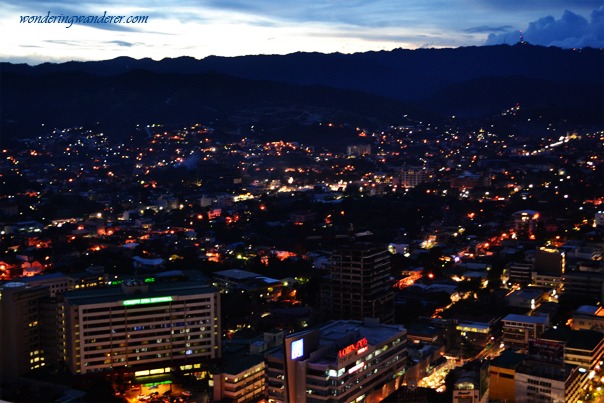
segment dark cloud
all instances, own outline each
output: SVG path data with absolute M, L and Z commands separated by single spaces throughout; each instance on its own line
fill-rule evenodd
M 493 11 L 518 13 L 522 13 L 528 11 L 536 11 L 561 12 L 566 9 L 572 9 L 576 12 L 588 13 L 592 10 L 599 8 L 603 4 L 602 0 L 504 0 L 499 0 L 495 1 L 491 0 L 469 0 L 468 7 L 476 7 L 485 8 Z
M 527 29 L 523 33 L 524 40 L 532 44 L 547 46 L 556 46 L 566 48 L 576 48 L 589 47 L 600 48 L 604 47 L 604 5 L 592 12 L 589 20 L 568 10 L 565 11 L 559 20 L 551 16 L 544 17 L 530 23 Z M 511 44 L 518 42 L 520 35 L 520 31 L 515 31 L 499 34 L 490 34 L 487 39 L 485 44 L 490 45 L 506 43 Z
M 509 31 L 512 27 L 513 26 L 508 25 L 504 25 L 502 26 L 481 26 L 468 28 L 464 30 L 464 32 L 471 33 L 505 33 Z

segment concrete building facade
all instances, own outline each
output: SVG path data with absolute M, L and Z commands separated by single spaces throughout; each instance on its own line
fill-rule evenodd
M 374 320 L 363 321 L 335 321 L 316 329 L 291 335 L 286 338 L 283 346 L 268 352 L 266 356 L 267 372 L 268 401 L 273 403 L 366 402 L 370 403 L 379 402 L 402 386 L 407 361 L 406 342 L 406 331 L 402 326 L 381 324 Z
M 68 292 L 64 296 L 66 335 L 67 367 L 75 374 L 85 374 L 97 372 L 114 371 L 132 372 L 137 376 L 163 374 L 179 369 L 186 369 L 200 363 L 220 356 L 221 337 L 220 320 L 220 294 L 216 289 L 192 283 L 176 283 L 150 284 L 134 282 L 123 282 L 121 286 Z
M 338 249 L 331 254 L 330 271 L 331 275 L 322 290 L 323 302 L 322 306 L 324 318 L 337 320 L 362 320 L 366 318 L 378 318 L 381 323 L 393 323 L 394 317 L 394 294 L 388 282 L 390 275 L 390 256 L 386 249 L 365 243 L 358 243 L 345 248 Z
M 11 282 L 0 286 L 0 339 L 0 351 L 2 358 L 0 362 L 0 378 L 4 381 L 11 380 L 28 372 L 45 366 L 46 355 L 43 347 L 42 336 L 43 335 L 40 310 L 40 300 L 49 295 L 49 289 L 45 287 L 27 287 L 23 282 Z

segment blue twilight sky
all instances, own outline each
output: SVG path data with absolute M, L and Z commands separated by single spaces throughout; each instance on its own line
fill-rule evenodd
M 102 60 L 119 56 L 150 57 L 157 60 L 167 57 L 189 56 L 200 58 L 210 55 L 231 56 L 253 54 L 284 54 L 299 51 L 337 52 L 348 53 L 372 50 L 388 50 L 396 48 L 454 47 L 518 42 L 521 29 L 527 42 L 548 46 L 573 47 L 604 47 L 604 0 L 293 0 L 187 0 L 179 1 L 151 0 L 0 0 L 0 60 L 35 64 L 47 61 L 56 62 L 72 60 Z M 21 23 L 22 16 L 52 16 L 149 16 L 145 24 L 120 23 L 85 24 L 47 23 Z

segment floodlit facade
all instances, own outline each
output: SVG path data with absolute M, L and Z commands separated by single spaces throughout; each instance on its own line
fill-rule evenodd
M 275 403 L 362 402 L 379 402 L 402 386 L 407 359 L 406 342 L 406 331 L 402 326 L 380 324 L 374 320 L 363 321 L 334 321 L 318 329 L 294 334 L 287 337 L 282 347 L 269 351 L 266 356 L 267 370 L 267 385 L 269 401 Z
M 529 342 L 539 337 L 546 330 L 549 325 L 549 320 L 547 316 L 532 316 L 524 315 L 510 314 L 502 319 L 503 325 L 503 340 L 506 346 L 518 350 L 526 351 L 529 346 Z
M 586 378 L 577 366 L 565 364 L 565 346 L 563 342 L 539 339 L 529 343 L 528 356 L 516 370 L 515 379 L 515 401 L 541 401 L 558 403 L 567 402 L 578 402 L 582 387 Z
M 116 370 L 130 372 L 138 376 L 168 373 L 178 368 L 185 370 L 199 367 L 200 363 L 220 356 L 220 302 L 218 290 L 193 283 L 175 283 L 151 284 L 132 282 L 123 282 L 120 287 L 74 291 L 65 294 L 64 304 L 65 308 L 67 365 L 74 375 Z
M 561 403 L 566 402 L 578 402 L 581 392 L 580 384 L 581 380 L 580 372 L 575 368 L 566 367 L 562 368 L 541 363 L 526 363 L 520 370 L 516 372 L 516 378 L 515 401 L 520 402 L 528 401 Z
M 213 375 L 213 381 L 214 401 L 220 401 L 227 399 L 234 403 L 240 403 L 255 402 L 265 396 L 266 388 L 266 368 L 264 360 L 261 355 L 254 356 L 240 357 L 235 361 L 225 366 L 221 372 Z
M 573 313 L 571 328 L 574 330 L 595 330 L 600 332 L 604 332 L 604 308 L 596 306 L 582 306 Z
M 490 363 L 490 376 L 489 399 L 493 401 L 515 402 L 515 387 L 516 369 L 522 362 L 526 355 L 516 353 L 510 349 L 504 351 L 501 355 L 493 359 Z

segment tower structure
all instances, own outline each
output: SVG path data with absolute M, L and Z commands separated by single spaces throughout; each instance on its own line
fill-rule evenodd
M 377 318 L 382 323 L 394 323 L 394 294 L 388 282 L 390 274 L 390 257 L 386 249 L 369 243 L 354 243 L 349 246 L 340 248 L 333 251 L 330 264 L 330 275 L 323 289 L 323 314 L 326 319 L 361 320 L 368 318 Z

